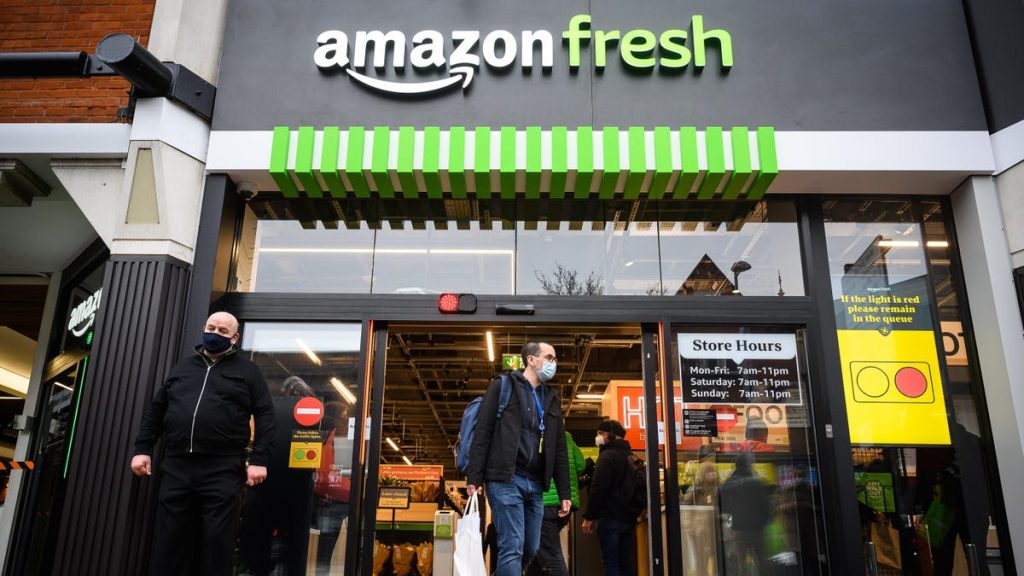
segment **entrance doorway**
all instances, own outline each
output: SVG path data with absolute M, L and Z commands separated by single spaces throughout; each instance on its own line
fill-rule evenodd
M 627 324 L 511 321 L 495 318 L 470 323 L 444 320 L 337 322 L 246 322 L 241 349 L 262 368 L 275 398 L 281 447 L 294 446 L 313 430 L 320 456 L 310 468 L 285 448 L 278 479 L 294 477 L 303 490 L 288 489 L 262 503 L 253 490 L 243 512 L 240 551 L 251 567 L 262 558 L 272 570 L 294 561 L 287 574 L 443 574 L 434 514 L 461 508 L 466 477 L 457 470 L 454 452 L 464 409 L 501 372 L 519 368 L 523 343 L 542 340 L 555 348 L 558 372 L 550 383 L 559 393 L 567 428 L 585 461 L 601 458 L 594 437 L 604 418 L 620 421 L 629 450 L 645 463 L 647 506 L 638 519 L 630 552 L 638 574 L 758 575 L 763 574 L 818 574 L 827 570 L 821 485 L 814 429 L 806 331 L 802 326 L 650 322 Z M 575 474 L 580 489 L 579 506 L 557 542 L 571 575 L 603 573 L 599 538 L 581 530 L 582 512 L 587 509 L 591 474 Z M 322 418 L 316 424 L 301 424 L 297 402 L 310 395 L 322 402 Z M 381 489 L 407 488 L 409 504 L 394 512 L 379 504 Z M 286 524 L 293 515 L 302 522 Z
M 599 424 L 608 417 L 622 423 L 630 450 L 646 464 L 648 507 L 638 519 L 631 551 L 638 575 L 672 573 L 720 575 L 820 574 L 825 564 L 822 509 L 803 329 L 790 328 L 653 324 L 392 324 L 380 330 L 375 381 L 382 380 L 381 394 L 373 400 L 371 419 L 380 423 L 372 432 L 364 509 L 374 510 L 380 487 L 408 486 L 413 495 L 410 509 L 397 512 L 378 510 L 371 523 L 363 522 L 362 550 L 373 550 L 361 559 L 363 570 L 391 574 L 405 573 L 403 563 L 430 550 L 434 514 L 438 509 L 457 508 L 465 497 L 465 478 L 457 469 L 453 452 L 463 411 L 499 373 L 521 366 L 520 347 L 531 340 L 551 343 L 558 355 L 558 372 L 551 384 L 560 392 L 566 427 L 587 461 L 599 460 L 594 437 Z M 578 475 L 580 505 L 560 540 L 570 574 L 603 574 L 599 538 L 581 531 L 593 470 Z M 743 341 L 752 353 L 715 353 L 711 344 Z M 694 342 L 704 342 L 705 354 L 692 354 Z M 490 562 L 495 551 L 486 550 Z
M 364 562 L 384 574 L 403 574 L 410 557 L 433 559 L 431 531 L 436 509 L 461 508 L 466 498 L 466 479 L 457 468 L 455 452 L 463 413 L 470 401 L 483 395 L 489 383 L 503 372 L 523 369 L 522 347 L 527 341 L 545 342 L 554 346 L 558 373 L 547 383 L 559 393 L 570 452 L 570 483 L 578 487 L 577 506 L 566 529 L 547 532 L 542 548 L 560 551 L 570 574 L 598 574 L 602 572 L 599 537 L 582 531 L 584 511 L 588 509 L 599 450 L 595 443 L 596 430 L 603 419 L 621 419 L 617 399 L 644 397 L 645 375 L 653 387 L 656 373 L 644 367 L 644 339 L 641 325 L 500 324 L 444 325 L 394 323 L 387 327 L 387 349 L 384 364 L 384 387 L 381 399 L 377 470 L 367 470 L 380 487 L 409 486 L 413 491 L 411 508 L 395 512 L 393 524 L 390 510 L 377 509 L 373 542 L 365 539 L 364 549 L 375 550 Z M 638 519 L 630 545 L 630 562 L 637 574 L 647 574 L 651 555 L 648 545 L 661 539 L 659 529 L 652 539 L 645 511 Z M 622 440 L 641 462 L 650 461 L 643 439 L 645 431 L 635 426 Z M 496 543 L 493 538 L 485 549 L 489 569 L 497 567 Z M 484 530 L 490 530 L 489 508 L 483 506 Z M 375 506 L 377 494 L 367 491 L 367 507 Z M 655 450 L 652 469 L 656 480 L 660 456 Z M 537 564 L 526 573 L 544 574 Z M 649 340 L 650 359 L 657 358 Z
M 644 396 L 643 329 L 638 325 L 573 325 L 563 324 L 521 325 L 479 324 L 467 325 L 391 324 L 388 328 L 378 465 L 378 487 L 411 486 L 413 502 L 408 510 L 397 511 L 392 524 L 390 511 L 378 510 L 374 530 L 372 567 L 382 567 L 382 574 L 403 574 L 409 551 L 431 555 L 434 514 L 439 508 L 460 509 L 465 500 L 466 477 L 457 470 L 455 454 L 462 415 L 470 401 L 484 394 L 490 382 L 501 373 L 523 368 L 522 347 L 529 341 L 550 343 L 557 356 L 557 375 L 547 384 L 559 393 L 566 428 L 577 465 L 571 466 L 570 481 L 578 486 L 578 508 L 554 548 L 561 549 L 571 574 L 601 574 L 601 553 L 597 536 L 583 534 L 581 527 L 598 453 L 594 434 L 602 420 L 620 418 L 615 401 L 623 393 L 635 398 Z M 644 566 L 652 561 L 647 543 L 661 540 L 659 524 L 654 538 L 649 537 L 650 523 L 643 519 L 637 527 L 638 539 L 632 545 L 633 562 Z M 649 461 L 638 429 L 632 447 L 638 459 Z M 485 550 L 491 570 L 496 566 L 497 556 L 493 539 Z M 486 504 L 482 513 L 487 531 L 492 529 Z M 543 573 L 536 565 L 528 573 Z M 656 374 L 648 372 L 652 386 Z M 656 561 L 662 562 L 660 549 Z

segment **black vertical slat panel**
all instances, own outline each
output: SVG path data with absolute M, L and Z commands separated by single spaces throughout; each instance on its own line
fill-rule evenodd
M 90 557 L 86 557 L 86 566 L 95 566 L 97 572 L 112 573 L 123 553 L 123 540 L 117 537 L 115 526 L 124 521 L 118 510 L 123 494 L 121 485 L 128 477 L 125 468 L 129 460 L 123 456 L 128 450 L 123 445 L 128 432 L 122 428 L 123 416 L 130 413 L 125 404 L 127 395 L 131 397 L 133 390 L 130 384 L 121 390 L 116 390 L 117 383 L 133 383 L 141 381 L 141 368 L 148 360 L 146 348 L 150 341 L 124 335 L 121 352 L 123 358 L 137 359 L 133 362 L 122 362 L 120 378 L 106 382 L 108 399 L 102 406 L 97 407 L 103 429 L 107 431 L 107 450 L 99 461 L 97 478 L 103 478 L 109 488 L 98 501 L 98 515 L 91 531 L 93 539 L 87 542 L 85 548 Z M 158 292 L 153 284 L 154 277 L 158 272 L 155 266 L 148 262 L 131 262 L 129 276 L 138 280 L 132 286 L 130 303 L 127 307 L 132 313 L 127 319 L 126 326 L 151 326 L 152 310 L 156 301 L 147 297 Z M 110 537 L 110 548 L 103 549 L 102 540 Z
M 130 428 L 131 403 L 129 399 L 135 396 L 138 388 L 128 385 L 122 393 L 116 395 L 116 402 L 108 404 L 105 418 L 111 433 L 112 445 L 103 469 L 114 473 L 110 480 L 113 493 L 120 495 L 130 493 L 131 476 L 125 473 L 131 454 L 131 447 L 128 443 L 134 432 Z M 168 276 L 168 267 L 153 266 L 149 263 L 138 263 L 145 281 L 137 284 L 138 311 L 140 316 L 134 325 L 151 326 L 154 333 L 160 334 L 162 321 L 160 311 L 163 306 L 159 299 L 148 299 L 145 295 L 166 292 L 166 284 L 163 280 Z M 108 573 L 116 570 L 116 566 L 122 562 L 128 551 L 122 547 L 126 537 L 121 530 L 125 522 L 127 498 L 119 497 L 111 500 L 104 509 L 114 513 L 105 514 L 96 532 L 104 535 L 112 533 L 114 546 L 108 555 L 99 559 L 98 566 L 105 566 Z M 129 375 L 126 382 L 131 383 L 148 381 L 146 377 L 154 373 L 148 366 L 153 363 L 153 355 L 159 353 L 155 342 L 150 339 L 131 339 L 128 356 L 139 360 L 128 365 Z
M 92 353 L 93 367 L 83 384 L 80 403 L 78 429 L 74 442 L 76 447 L 70 457 L 69 474 L 66 491 L 66 499 L 60 533 L 58 541 L 62 543 L 58 550 L 53 569 L 56 574 L 64 571 L 61 550 L 67 546 L 78 547 L 78 536 L 84 532 L 84 515 L 68 515 L 69 503 L 74 502 L 81 502 L 83 485 L 91 477 L 88 460 L 84 461 L 80 455 L 89 453 L 93 445 L 92 437 L 80 431 L 90 429 L 93 411 L 91 405 L 95 394 L 86 394 L 86 390 L 107 380 L 107 365 L 95 363 L 97 349 L 108 333 L 107 320 L 108 298 L 105 298 L 97 315 L 96 331 L 94 335 L 97 345 Z M 104 285 L 109 293 L 119 293 L 122 288 L 122 271 L 108 263 L 104 275 Z M 71 536 L 66 541 L 65 532 Z
M 150 505 L 135 508 L 134 513 L 130 505 L 125 512 L 130 522 L 123 524 L 125 539 L 127 535 L 137 534 L 136 545 L 127 550 L 125 574 L 142 574 L 148 566 L 149 551 L 153 528 L 154 508 Z M 185 321 L 186 303 L 178 297 L 166 300 L 167 308 L 160 316 L 163 326 L 162 333 L 169 335 L 181 334 Z M 154 482 L 130 482 L 130 489 L 133 495 L 124 504 L 135 502 L 152 503 L 156 494 Z M 153 377 L 155 382 L 161 381 L 164 375 L 168 373 L 177 359 L 174 355 L 168 353 L 155 356 L 155 370 Z M 170 294 L 184 293 L 189 287 L 189 275 L 174 267 L 171 280 L 173 284 L 168 292 Z M 144 411 L 133 411 L 131 422 L 128 450 L 133 450 L 134 432 L 139 429 Z M 149 401 L 151 389 L 136 386 L 133 405 L 146 405 Z M 168 350 L 172 346 L 171 342 L 167 342 Z
M 123 403 L 127 390 L 117 390 L 119 382 L 137 382 L 139 362 L 121 362 L 120 364 L 121 372 L 118 378 L 104 382 L 105 401 L 95 397 L 94 406 L 97 416 L 96 422 L 104 432 L 106 450 L 96 453 L 94 481 L 103 483 L 108 489 L 97 492 L 100 496 L 91 502 L 92 508 L 91 523 L 89 533 L 91 537 L 85 540 L 83 564 L 93 569 L 98 573 L 110 573 L 110 561 L 119 555 L 123 543 L 112 537 L 108 527 L 115 512 L 113 505 L 121 495 L 116 488 L 116 479 L 125 475 L 122 463 L 117 460 L 119 455 L 117 422 L 123 410 Z M 130 262 L 127 277 L 138 279 L 130 285 L 131 298 L 126 307 L 132 314 L 121 326 L 146 326 L 145 307 L 147 303 L 147 295 L 153 293 L 151 285 L 154 266 L 141 262 Z M 138 348 L 139 340 L 125 333 L 121 338 L 120 357 L 143 359 Z M 100 442 L 99 434 L 91 434 L 94 441 Z M 107 539 L 107 546 L 102 545 Z
M 152 480 L 135 480 L 128 469 L 135 434 L 154 391 L 176 359 L 183 322 L 189 271 L 187 265 L 167 256 L 114 256 L 108 264 L 104 284 L 104 303 L 97 320 L 91 368 L 85 380 L 68 482 L 67 500 L 62 516 L 53 574 L 75 575 L 135 575 L 147 572 L 155 490 Z
M 102 444 L 104 439 L 108 445 L 107 451 L 89 451 L 89 481 L 94 483 L 93 489 L 89 491 L 96 496 L 85 503 L 90 513 L 88 528 L 81 546 L 83 555 L 79 563 L 97 573 L 109 573 L 109 557 L 115 555 L 120 543 L 111 538 L 107 541 L 109 548 L 102 554 L 96 551 L 103 539 L 107 537 L 105 524 L 111 513 L 110 500 L 114 492 L 113 486 L 101 491 L 95 485 L 101 483 L 106 485 L 111 475 L 113 464 L 110 460 L 118 451 L 112 443 L 117 438 L 113 432 L 113 417 L 123 396 L 116 393 L 116 383 L 133 380 L 131 373 L 136 364 L 123 362 L 118 367 L 120 373 L 115 377 L 98 383 L 97 390 L 103 393 L 91 396 L 91 410 L 93 425 L 87 433 L 93 444 Z M 124 308 L 131 313 L 121 326 L 140 326 L 137 315 L 139 302 L 143 300 L 142 295 L 150 270 L 140 262 L 130 262 L 126 276 L 137 280 L 126 285 L 127 295 Z M 137 356 L 134 346 L 135 340 L 118 333 L 119 353 L 123 359 Z M 99 429 L 103 431 L 103 438 L 98 433 Z
M 118 365 L 111 365 L 109 371 L 100 360 L 105 352 L 94 349 L 93 359 L 101 369 L 84 383 L 79 418 L 79 425 L 68 485 L 74 489 L 67 502 L 78 502 L 77 508 L 83 513 L 71 516 L 70 525 L 61 529 L 67 531 L 70 537 L 67 545 L 86 554 L 77 559 L 77 564 L 83 567 L 98 568 L 92 565 L 87 542 L 93 528 L 89 524 L 95 499 L 87 499 L 87 495 L 96 493 L 94 487 L 97 472 L 96 461 L 89 456 L 96 454 L 98 439 L 92 430 L 102 429 L 101 415 L 102 405 L 98 401 L 107 396 L 107 383 L 113 379 L 110 372 L 117 370 Z M 123 295 L 127 285 L 125 271 L 111 264 L 107 266 L 114 269 L 115 280 L 112 284 L 114 294 Z M 102 336 L 103 340 L 97 339 L 97 346 L 102 342 L 110 344 L 117 340 L 117 333 L 108 331 L 111 324 L 107 323 Z M 130 305 L 123 296 L 118 303 L 107 306 L 107 319 L 117 314 L 111 310 L 112 305 L 122 309 L 130 309 Z M 56 573 L 66 572 L 69 567 L 58 562 L 54 569 Z

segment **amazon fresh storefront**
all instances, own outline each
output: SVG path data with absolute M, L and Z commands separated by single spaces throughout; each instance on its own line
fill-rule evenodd
M 295 483 L 249 497 L 243 514 L 239 566 L 293 562 L 295 574 L 402 573 L 403 558 L 432 556 L 434 573 L 444 573 L 445 522 L 423 482 L 461 483 L 450 452 L 463 408 L 530 338 L 552 340 L 559 354 L 559 386 L 569 429 L 585 453 L 594 456 L 592 432 L 603 416 L 622 420 L 634 451 L 648 463 L 649 507 L 638 528 L 637 565 L 646 574 L 815 574 L 822 573 L 997 574 L 1014 572 L 1002 474 L 992 442 L 989 395 L 1005 393 L 978 355 L 962 258 L 977 256 L 994 159 L 962 5 L 951 0 L 924 3 L 650 2 L 276 2 L 260 0 L 230 3 L 206 166 L 208 175 L 195 266 L 212 287 L 211 307 L 233 310 L 243 322 L 243 347 L 263 368 L 282 409 L 285 435 L 304 427 L 288 420 L 298 376 L 323 403 L 320 440 L 275 473 Z M 566 545 L 574 574 L 598 574 L 596 540 L 571 527 Z M 390 515 L 378 489 L 411 484 L 413 503 Z M 756 479 L 740 482 L 749 463 Z M 441 293 L 467 295 L 450 303 Z

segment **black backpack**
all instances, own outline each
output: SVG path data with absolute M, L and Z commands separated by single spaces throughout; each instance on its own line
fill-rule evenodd
M 627 456 L 627 463 L 626 472 L 622 487 L 622 498 L 630 513 L 638 516 L 647 508 L 648 496 L 647 478 L 645 461 L 631 452 Z

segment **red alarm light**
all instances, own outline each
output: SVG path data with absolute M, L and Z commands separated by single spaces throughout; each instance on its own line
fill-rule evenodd
M 477 297 L 472 294 L 445 293 L 440 295 L 438 302 L 438 309 L 441 313 L 448 314 L 468 314 L 475 313 L 477 308 Z

